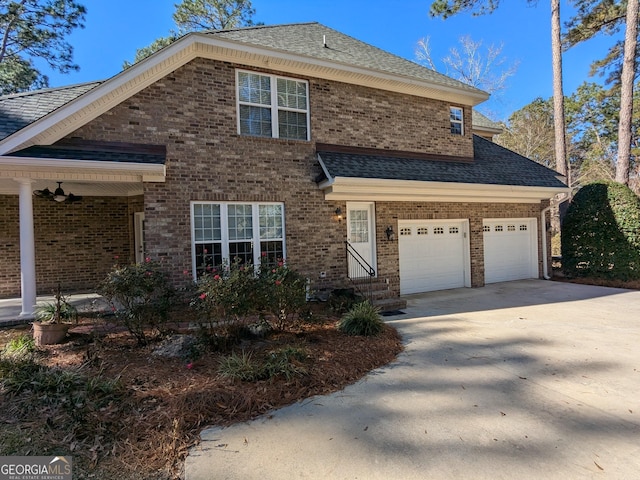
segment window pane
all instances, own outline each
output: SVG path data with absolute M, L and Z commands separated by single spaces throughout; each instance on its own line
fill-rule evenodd
M 253 74 L 245 72 L 238 72 L 239 94 L 239 101 L 244 102 L 266 105 L 271 105 L 271 100 L 270 77 L 268 76 Z
M 364 243 L 368 242 L 368 210 L 349 210 L 350 224 L 350 237 L 352 243 Z
M 271 118 L 271 111 L 269 108 L 240 105 L 240 130 L 241 134 L 250 135 L 272 137 Z
M 213 204 L 194 204 L 194 229 L 195 241 L 201 242 L 204 241 L 220 241 L 221 239 L 220 205 Z
M 283 241 L 263 241 L 260 243 L 261 249 L 261 265 L 276 266 L 278 262 L 283 261 L 284 254 L 283 249 Z
M 260 234 L 260 239 L 266 240 L 267 239 L 281 239 L 283 235 L 282 209 L 282 205 L 259 205 L 259 212 Z
M 288 111 L 279 110 L 278 113 L 279 136 L 282 138 L 306 140 L 307 138 L 307 117 L 305 113 L 301 113 Z
M 456 121 L 461 122 L 462 120 L 462 109 L 454 107 L 450 107 L 450 118 L 452 121 Z
M 277 81 L 277 87 L 278 107 L 284 107 L 305 110 L 307 109 L 307 100 L 306 83 L 297 81 L 279 78 Z
M 196 267 L 197 275 L 199 276 L 206 272 L 211 272 L 222 264 L 221 243 L 204 243 L 195 245 L 196 259 Z
M 233 204 L 228 206 L 229 240 L 251 240 L 253 236 L 252 221 L 252 205 Z
M 230 263 L 234 263 L 238 258 L 242 263 L 247 264 L 253 264 L 253 255 L 252 242 L 234 242 L 229 244 Z
M 454 134 L 458 135 L 462 135 L 462 124 L 452 122 L 451 125 L 451 133 Z

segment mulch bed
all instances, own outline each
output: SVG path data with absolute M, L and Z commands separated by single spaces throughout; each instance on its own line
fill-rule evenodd
M 188 448 L 198 443 L 199 432 L 208 425 L 225 426 L 250 419 L 278 408 L 312 396 L 335 392 L 355 382 L 372 370 L 393 361 L 402 349 L 402 343 L 396 331 L 388 325 L 379 337 L 348 336 L 337 331 L 333 317 L 312 323 L 302 324 L 291 331 L 273 334 L 266 338 L 245 342 L 235 349 L 252 355 L 254 360 L 282 346 L 302 347 L 307 355 L 304 365 L 308 375 L 289 379 L 277 377 L 269 380 L 250 382 L 235 381 L 220 377 L 217 373 L 220 359 L 229 353 L 209 352 L 192 361 L 187 358 L 169 358 L 151 354 L 157 343 L 141 347 L 125 332 L 115 330 L 98 335 L 88 327 L 90 321 L 82 320 L 84 328 L 75 329 L 66 344 L 42 347 L 42 363 L 66 369 L 78 369 L 88 377 L 119 378 L 124 390 L 117 400 L 92 413 L 85 435 L 71 435 L 69 425 L 51 429 L 49 441 L 74 457 L 74 467 L 81 478 L 121 479 L 178 478 Z M 40 411 L 27 412 L 24 408 L 18 421 L 26 428 L 37 425 L 47 414 Z M 0 395 L 0 424 L 9 414 L 7 402 L 13 401 Z

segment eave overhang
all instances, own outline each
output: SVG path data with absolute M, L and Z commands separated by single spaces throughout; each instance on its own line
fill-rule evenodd
M 26 178 L 34 181 L 34 189 L 50 187 L 52 182 L 58 181 L 76 184 L 74 194 L 87 195 L 134 195 L 143 194 L 143 182 L 165 182 L 166 174 L 165 164 L 145 164 L 128 162 L 91 161 L 85 160 L 18 157 L 5 156 L 0 158 L 0 194 L 18 194 L 17 184 L 12 180 L 18 178 Z
M 324 191 L 326 200 L 354 201 L 400 201 L 423 202 L 459 202 L 482 203 L 538 203 L 543 200 L 549 199 L 560 193 L 565 193 L 571 190 L 567 187 L 546 187 L 482 184 L 377 179 L 342 177 L 332 177 L 328 177 L 318 184 L 320 189 Z
M 290 74 L 320 78 L 450 102 L 463 105 L 473 106 L 486 100 L 489 95 L 478 90 L 457 89 L 450 86 L 413 78 L 305 56 L 247 44 L 200 33 L 191 33 L 160 51 L 108 80 L 60 108 L 6 138 L 0 142 L 0 156 L 33 145 L 49 145 L 61 139 L 130 97 L 151 85 L 197 57 L 274 70 Z

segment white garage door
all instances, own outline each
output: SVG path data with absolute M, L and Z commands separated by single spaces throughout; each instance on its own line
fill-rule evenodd
M 468 264 L 468 241 L 467 237 L 468 225 L 466 220 L 423 221 L 411 220 L 406 220 L 398 222 L 399 245 L 400 287 L 401 294 L 407 294 L 462 287 L 471 285 Z
M 538 277 L 537 222 L 535 218 L 521 218 L 519 219 L 485 219 L 483 223 L 484 245 L 485 283 L 490 283 Z

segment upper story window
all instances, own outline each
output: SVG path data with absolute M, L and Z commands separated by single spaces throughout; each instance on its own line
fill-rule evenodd
M 261 74 L 238 70 L 237 74 L 238 122 L 238 130 L 240 134 L 288 139 L 309 140 L 309 121 L 308 82 L 266 74 Z
M 459 107 L 450 107 L 450 128 L 451 134 L 460 135 L 464 135 L 463 120 L 463 109 Z

